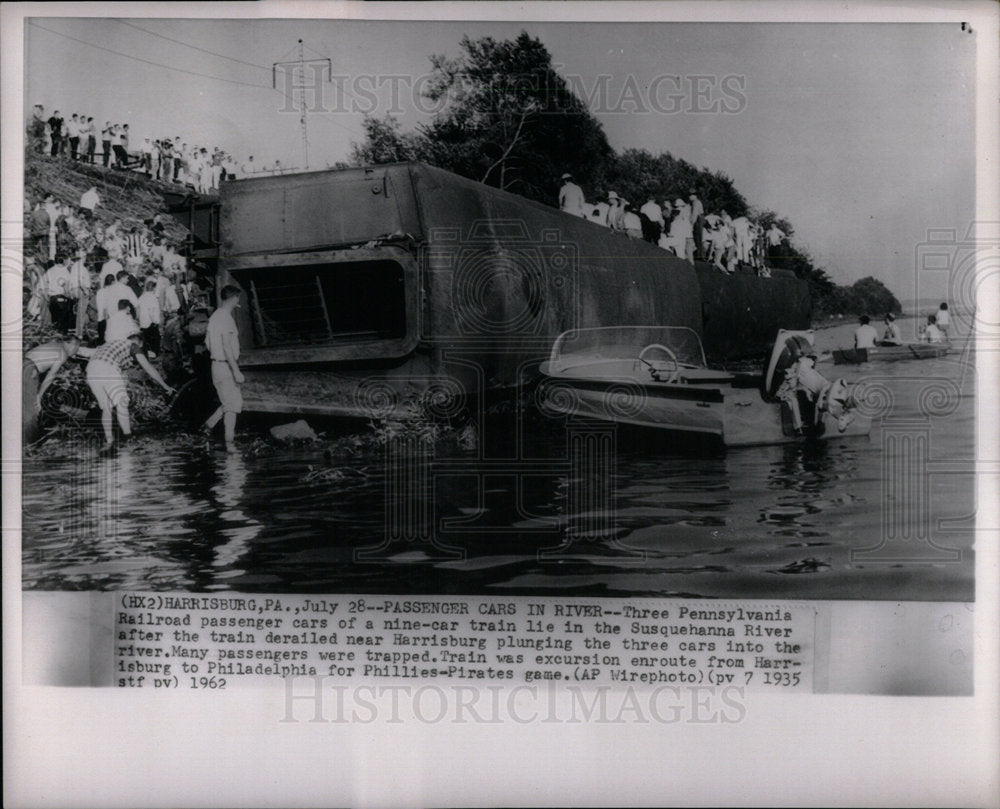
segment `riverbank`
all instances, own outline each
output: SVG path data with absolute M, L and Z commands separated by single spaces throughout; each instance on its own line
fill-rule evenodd
M 921 325 L 925 324 L 927 316 L 937 312 L 939 304 L 906 307 L 902 313 L 896 315 L 897 323 L 913 320 L 918 320 Z M 848 324 L 856 324 L 860 315 L 831 315 L 826 317 L 814 319 L 811 327 L 818 331 L 834 328 Z M 971 322 L 974 316 L 974 310 L 967 307 L 950 305 L 949 310 L 953 321 L 960 321 Z M 876 326 L 881 323 L 885 313 L 869 313 L 869 317 Z

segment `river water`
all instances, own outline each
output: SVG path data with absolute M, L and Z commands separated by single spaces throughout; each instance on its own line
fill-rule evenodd
M 836 599 L 973 600 L 975 376 L 970 357 L 958 352 L 941 359 L 856 366 L 820 365 L 824 375 L 864 381 L 874 399 L 892 409 L 877 418 L 870 437 L 723 451 L 690 443 L 680 446 L 639 431 L 597 429 L 610 452 L 584 466 L 575 462 L 566 424 L 514 407 L 491 415 L 474 443 L 451 434 L 433 444 L 411 438 L 379 446 L 367 435 L 339 434 L 328 441 L 285 445 L 252 431 L 241 436 L 241 450 L 231 456 L 185 433 L 146 432 L 111 458 L 97 458 L 98 436 L 64 442 L 23 461 L 23 582 L 26 589 L 108 589 L 278 592 L 617 595 Z M 819 349 L 849 345 L 853 324 L 818 332 Z

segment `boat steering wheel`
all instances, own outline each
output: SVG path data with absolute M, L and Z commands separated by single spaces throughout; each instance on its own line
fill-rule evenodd
M 672 350 L 661 344 L 649 344 L 639 354 L 638 359 L 649 367 L 650 374 L 657 381 L 665 381 L 669 383 L 673 383 L 677 381 L 681 370 L 680 364 Z M 669 372 L 669 377 L 665 380 L 663 380 L 657 375 L 663 370 L 654 366 L 645 356 L 652 351 L 659 351 L 666 355 L 668 361 L 673 363 L 673 367 Z

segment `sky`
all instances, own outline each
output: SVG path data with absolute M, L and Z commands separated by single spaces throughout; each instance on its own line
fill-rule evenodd
M 189 143 L 223 147 L 241 159 L 252 153 L 258 163 L 305 167 L 299 114 L 290 106 L 284 74 L 277 70 L 279 90 L 273 89 L 274 63 L 298 59 L 300 37 L 305 58 L 318 67 L 329 57 L 335 82 L 313 83 L 307 119 L 310 169 L 319 169 L 348 157 L 351 142 L 361 140 L 363 115 L 394 113 L 408 130 L 433 112 L 418 94 L 434 53 L 458 56 L 462 37 L 514 38 L 522 29 L 545 43 L 557 68 L 590 106 L 616 151 L 634 147 L 671 154 L 730 177 L 753 207 L 774 210 L 794 225 L 795 239 L 838 284 L 874 275 L 904 301 L 915 296 L 915 255 L 930 229 L 966 230 L 975 217 L 975 61 L 978 36 L 950 23 L 821 24 L 416 22 L 325 20 L 200 20 L 121 18 L 80 19 L 36 17 L 25 29 L 25 104 L 93 115 L 96 122 L 129 122 L 134 139 L 179 135 Z

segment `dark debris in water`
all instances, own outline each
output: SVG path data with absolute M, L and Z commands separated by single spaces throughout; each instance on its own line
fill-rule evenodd
M 368 481 L 375 473 L 367 467 L 360 469 L 355 469 L 348 467 L 331 467 L 316 469 L 310 465 L 306 474 L 299 481 L 306 483 L 335 483 Z
M 772 572 L 784 574 L 793 574 L 814 573 L 823 570 L 831 569 L 829 564 L 813 557 L 811 557 L 790 563 L 781 568 L 771 571 Z

